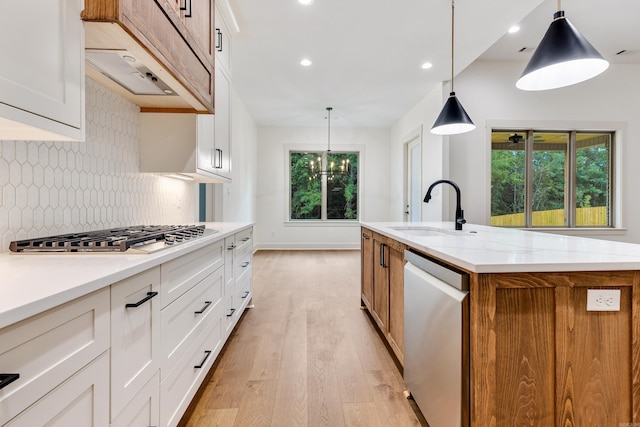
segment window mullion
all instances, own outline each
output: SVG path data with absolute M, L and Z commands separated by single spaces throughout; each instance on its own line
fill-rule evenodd
M 328 184 L 327 186 L 328 174 L 322 174 L 321 189 L 321 220 L 326 221 L 328 216 L 327 214 L 328 196 L 327 198 Z M 328 156 L 327 152 L 322 152 L 322 163 L 328 171 Z
M 567 223 L 569 227 L 576 227 L 577 203 L 577 171 L 576 148 L 577 144 L 576 131 L 571 131 L 569 139 L 567 174 L 567 188 L 566 201 L 565 203 L 567 207 Z
M 527 131 L 527 136 L 525 144 L 525 221 L 524 228 L 531 228 L 533 223 L 533 153 L 534 143 L 533 130 Z

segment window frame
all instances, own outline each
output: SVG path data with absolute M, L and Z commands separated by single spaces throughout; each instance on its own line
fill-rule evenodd
M 357 219 L 307 219 L 303 220 L 291 219 L 291 203 L 290 154 L 293 152 L 310 152 L 321 153 L 326 152 L 326 145 L 316 144 L 284 144 L 284 187 L 285 195 L 284 200 L 285 204 L 283 212 L 284 216 L 283 221 L 286 226 L 352 226 L 361 222 L 364 214 L 363 203 L 365 183 L 363 181 L 365 160 L 365 146 L 361 144 L 352 144 L 336 145 L 332 144 L 331 152 L 336 154 L 345 153 L 357 153 L 358 157 L 357 180 L 358 191 L 357 204 Z
M 493 170 L 492 159 L 492 137 L 494 132 L 526 134 L 525 151 L 525 188 L 524 213 L 525 221 L 523 226 L 499 226 L 506 228 L 516 228 L 540 231 L 545 230 L 617 230 L 618 216 L 616 210 L 619 194 L 617 187 L 617 181 L 620 158 L 618 153 L 619 137 L 619 129 L 608 129 L 604 130 L 588 128 L 553 128 L 525 126 L 515 126 L 505 127 L 493 126 L 488 128 L 489 160 L 488 176 L 489 190 L 488 218 L 490 223 L 492 218 L 491 205 L 492 196 L 491 187 L 491 182 Z M 534 133 L 564 133 L 568 133 L 565 186 L 566 186 L 565 197 L 566 223 L 562 226 L 533 226 L 533 186 L 532 181 L 533 177 Z M 608 154 L 609 208 L 607 221 L 609 225 L 605 226 L 586 225 L 582 226 L 576 225 L 577 203 L 577 140 L 576 136 L 581 133 L 601 133 L 610 135 L 610 148 Z

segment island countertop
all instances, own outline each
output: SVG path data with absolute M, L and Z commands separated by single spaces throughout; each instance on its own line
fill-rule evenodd
M 536 272 L 636 270 L 640 270 L 640 245 L 636 244 L 515 229 L 469 224 L 465 224 L 462 231 L 455 231 L 453 222 L 361 222 L 362 226 L 396 240 L 427 254 L 472 272 L 479 273 Z

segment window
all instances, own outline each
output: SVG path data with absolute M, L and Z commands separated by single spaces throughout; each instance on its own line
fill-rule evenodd
M 349 220 L 358 221 L 358 168 L 359 152 L 298 152 L 290 151 L 289 156 L 290 189 L 289 220 Z
M 491 225 L 518 227 L 612 227 L 612 167 L 614 132 L 551 131 L 519 130 L 492 130 L 491 172 Z

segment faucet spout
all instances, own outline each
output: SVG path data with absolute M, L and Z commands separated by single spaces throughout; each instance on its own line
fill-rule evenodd
M 424 202 L 428 203 L 431 198 L 431 193 L 434 187 L 439 184 L 444 183 L 448 184 L 452 186 L 456 192 L 456 210 L 455 217 L 456 215 L 455 226 L 455 230 L 462 230 L 462 226 L 466 221 L 463 216 L 463 211 L 461 207 L 461 192 L 459 186 L 454 182 L 450 180 L 442 179 L 436 181 L 430 185 L 424 198 Z

